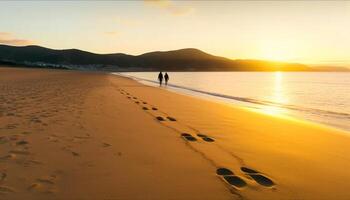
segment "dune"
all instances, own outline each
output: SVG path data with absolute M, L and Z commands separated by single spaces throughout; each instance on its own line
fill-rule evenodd
M 253 199 L 350 199 L 349 182 L 350 174 L 346 169 L 350 166 L 349 151 L 350 140 L 347 132 L 303 121 L 262 114 L 241 107 L 221 104 L 144 85 L 127 78 L 103 73 L 68 71 L 41 69 L 17 69 L 2 67 L 0 73 L 0 199 Z

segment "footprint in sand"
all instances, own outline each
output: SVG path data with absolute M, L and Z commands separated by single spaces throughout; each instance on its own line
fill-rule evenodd
M 230 170 L 226 168 L 219 168 L 216 170 L 216 174 L 221 177 L 224 181 L 237 189 L 245 187 L 247 184 L 242 178 L 236 175 Z
M 72 151 L 71 152 L 73 156 L 80 156 L 80 154 L 76 152 Z
M 144 101 L 141 103 L 146 104 L 148 103 Z
M 172 117 L 167 117 L 168 120 L 172 121 L 176 121 L 176 119 Z
M 159 110 L 155 107 L 152 107 L 152 110 Z
M 216 171 L 217 175 L 223 176 L 228 175 L 234 175 L 234 173 L 230 170 L 226 168 L 218 168 Z
M 158 116 L 155 118 L 159 121 L 166 121 L 166 119 L 160 116 Z M 176 119 L 171 117 L 165 117 L 170 121 L 176 121 Z
M 163 117 L 159 116 L 155 118 L 159 121 L 165 121 L 165 119 Z
M 20 146 L 29 144 L 29 142 L 25 140 L 21 140 L 17 142 L 16 141 L 16 145 L 19 145 Z
M 136 100 L 137 98 L 138 97 L 134 97 L 132 98 Z
M 270 179 L 264 175 L 257 171 L 253 169 L 246 167 L 241 167 L 241 171 L 243 172 L 250 177 L 259 184 L 266 187 L 271 187 L 275 185 L 275 183 Z
M 212 138 L 206 135 L 202 134 L 198 134 L 196 135 L 204 140 L 204 141 L 209 142 L 213 142 L 216 141 Z
M 234 176 L 223 176 L 224 180 L 229 183 L 229 184 L 238 188 L 241 188 L 246 186 L 247 184 L 243 179 L 238 176 L 232 175 Z
M 146 107 L 141 108 L 144 110 L 150 110 Z
M 136 105 L 137 104 L 141 103 L 139 101 L 135 101 Z
M 112 145 L 108 143 L 103 143 L 103 147 L 110 147 Z
M 197 139 L 191 135 L 187 133 L 182 133 L 181 135 L 185 140 L 193 142 L 198 140 Z

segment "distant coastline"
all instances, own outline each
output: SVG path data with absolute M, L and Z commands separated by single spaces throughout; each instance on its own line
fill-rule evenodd
M 0 45 L 0 65 L 44 68 L 102 71 L 125 72 L 150 71 L 263 71 L 276 71 L 295 72 L 299 71 L 306 72 L 350 72 L 350 68 L 328 66 L 318 67 L 314 67 L 303 64 L 295 63 L 269 61 L 265 60 L 239 59 L 234 60 L 209 54 L 197 49 L 190 48 L 168 51 L 160 51 L 145 53 L 137 56 L 120 53 L 110 54 L 97 54 L 76 49 L 55 50 L 39 46 L 16 46 Z

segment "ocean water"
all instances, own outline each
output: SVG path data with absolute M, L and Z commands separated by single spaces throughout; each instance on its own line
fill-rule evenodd
M 170 78 L 169 84 L 166 89 L 223 102 L 252 108 L 268 114 L 277 115 L 285 115 L 324 124 L 345 130 L 350 131 L 350 73 L 302 72 L 169 72 Z M 131 73 L 121 73 L 145 84 L 159 87 L 157 80 L 158 73 L 152 72 L 133 72 Z

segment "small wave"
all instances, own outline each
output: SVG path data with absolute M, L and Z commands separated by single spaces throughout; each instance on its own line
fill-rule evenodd
M 232 100 L 259 105 L 266 106 L 271 106 L 283 108 L 296 111 L 305 112 L 313 114 L 330 116 L 345 119 L 350 119 L 350 114 L 348 113 L 338 112 L 332 111 L 313 108 L 309 108 L 290 104 L 284 104 L 276 102 L 269 101 L 250 98 L 242 97 L 240 97 L 229 95 L 201 90 L 189 87 L 172 84 L 168 84 L 168 86 L 185 90 L 193 92 L 195 92 L 225 99 Z M 133 79 L 137 81 L 143 81 L 158 84 L 158 82 L 156 81 L 151 80 L 137 77 L 118 73 L 116 73 L 116 74 L 128 77 Z

